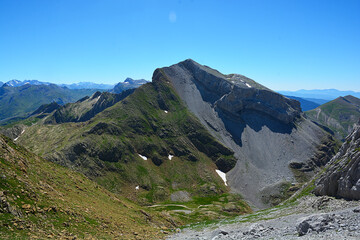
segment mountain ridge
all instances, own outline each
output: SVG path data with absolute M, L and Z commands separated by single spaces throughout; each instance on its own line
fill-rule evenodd
M 357 121 L 360 116 L 360 99 L 350 95 L 343 97 L 339 97 L 318 107 L 315 109 L 306 112 L 306 116 L 313 121 L 315 121 L 331 129 L 335 134 L 336 138 L 343 141 L 347 135 L 351 133 Z

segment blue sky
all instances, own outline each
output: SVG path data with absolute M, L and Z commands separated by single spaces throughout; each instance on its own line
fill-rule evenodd
M 193 0 L 163 1 L 107 0 L 0 0 L 0 81 L 34 79 L 58 83 L 68 83 L 86 81 L 101 83 L 115 83 L 123 80 L 127 77 L 151 79 L 153 71 L 158 67 L 168 66 L 189 58 L 225 73 L 239 73 L 245 75 L 274 90 L 320 89 L 329 88 L 360 91 L 360 1 L 304 0 L 269 0 L 265 1 L 255 0 L 242 1 L 212 0 L 203 1 Z

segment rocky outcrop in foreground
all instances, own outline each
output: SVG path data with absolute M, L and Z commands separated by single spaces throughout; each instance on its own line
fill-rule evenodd
M 298 205 L 291 206 L 284 208 L 272 209 L 245 216 L 241 216 L 227 223 L 222 222 L 209 225 L 202 229 L 200 224 L 199 228 L 189 229 L 183 229 L 181 232 L 171 236 L 167 239 L 186 239 L 190 240 L 221 239 L 226 240 L 243 239 L 275 239 L 279 240 L 299 239 L 303 240 L 334 239 L 360 239 L 360 229 L 359 225 L 360 219 L 360 209 L 357 201 L 346 201 L 342 199 L 336 199 L 329 197 L 322 197 L 308 196 L 301 199 Z
M 317 186 L 314 192 L 318 195 L 326 195 L 348 199 L 355 200 L 360 200 L 360 125 L 357 125 L 354 130 L 346 139 L 344 143 L 339 151 L 333 158 L 329 163 L 329 166 L 327 170 L 319 179 L 316 184 Z

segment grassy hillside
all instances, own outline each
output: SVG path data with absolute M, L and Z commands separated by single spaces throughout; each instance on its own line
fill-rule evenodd
M 226 172 L 232 168 L 236 161 L 232 152 L 214 139 L 194 116 L 185 107 L 166 79 L 159 79 L 155 82 L 147 84 L 139 88 L 132 94 L 123 100 L 99 113 L 89 121 L 80 123 L 46 124 L 46 118 L 25 129 L 24 133 L 19 137 L 18 141 L 30 150 L 64 166 L 77 170 L 111 191 L 122 195 L 142 205 L 164 204 L 154 208 L 160 211 L 167 210 L 180 210 L 172 212 L 186 222 L 202 219 L 209 219 L 242 213 L 250 210 L 238 195 L 227 195 L 228 190 L 223 181 L 216 173 L 216 169 Z M 170 206 L 174 203 L 180 204 L 180 206 Z M 197 207 L 204 204 L 203 208 Z
M 47 118 L 46 122 L 49 123 L 79 122 L 87 121 L 93 117 L 98 113 L 120 101 L 132 93 L 135 89 L 131 89 L 124 91 L 119 94 L 115 94 L 106 92 L 96 92 L 90 97 L 87 96 L 74 103 L 69 103 L 56 109 L 56 111 Z M 45 117 L 44 116 L 36 116 L 39 117 Z
M 355 123 L 357 123 L 360 117 L 360 99 L 349 95 L 350 96 L 340 97 L 334 100 L 324 104 L 313 110 L 306 112 L 306 116 L 310 119 L 323 125 L 329 128 L 334 132 L 336 137 L 340 140 L 344 140 L 347 135 L 352 131 Z
M 18 117 L 22 117 L 34 111 L 43 104 L 49 103 L 54 101 L 60 103 L 64 103 L 73 102 L 85 96 L 90 95 L 96 91 L 95 89 L 91 90 L 88 89 L 72 90 L 65 88 L 63 88 L 53 84 L 49 85 L 32 85 L 28 84 L 18 87 L 10 87 L 5 85 L 0 88 L 0 121 L 9 118 Z
M 93 239 L 160 239 L 164 237 L 164 229 L 176 226 L 178 222 L 165 213 L 161 213 L 148 209 L 141 208 L 120 196 L 111 193 L 82 175 L 36 156 L 23 148 L 15 144 L 8 138 L 0 136 L 0 169 L 1 173 L 0 190 L 0 239 L 21 239 L 38 238 L 43 239 L 48 238 L 61 239 Z

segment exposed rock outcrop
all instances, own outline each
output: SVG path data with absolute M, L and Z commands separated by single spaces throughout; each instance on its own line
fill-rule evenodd
M 277 185 L 285 180 L 290 183 L 296 181 L 293 171 L 289 166 L 289 162 L 311 165 L 307 174 L 311 176 L 316 172 L 319 166 L 326 164 L 326 157 L 319 162 L 316 155 L 319 151 L 319 144 L 332 147 L 328 142 L 333 140 L 327 138 L 328 134 L 318 126 L 302 116 L 299 102 L 285 97 L 244 76 L 236 74 L 225 75 L 215 70 L 197 63 L 189 59 L 169 67 L 158 69 L 154 72 L 153 83 L 165 78 L 167 84 L 171 84 L 190 110 L 212 134 L 216 138 L 226 146 L 234 151 L 238 162 L 227 174 L 228 182 L 233 191 L 241 193 L 245 198 L 257 207 L 261 208 L 269 206 L 260 200 L 264 197 L 261 195 L 262 189 Z M 325 152 L 332 153 L 330 149 Z
M 322 175 L 316 183 L 315 193 L 319 195 L 326 195 L 345 198 L 345 199 L 360 200 L 360 125 L 357 125 L 354 130 L 346 139 L 339 151 L 332 159 L 329 163 L 327 170 Z
M 25 128 L 26 127 L 22 124 L 19 124 L 9 128 L 0 128 L 0 133 L 14 140 L 15 139 L 17 139 L 23 132 Z

